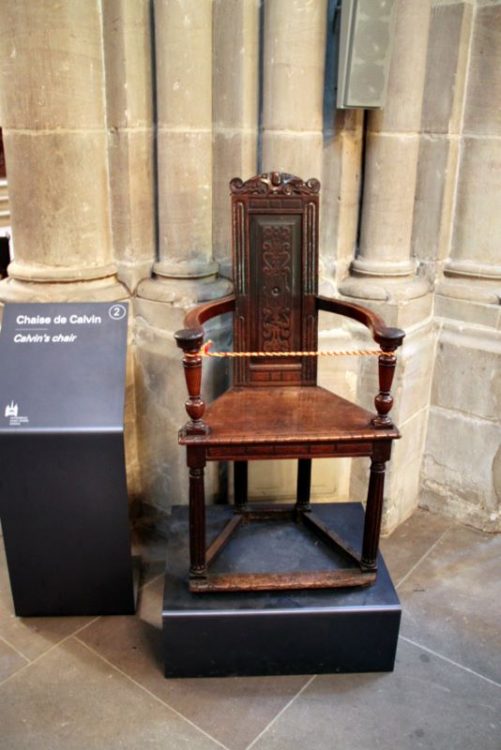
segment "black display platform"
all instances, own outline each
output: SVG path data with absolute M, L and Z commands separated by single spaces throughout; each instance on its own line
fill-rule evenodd
M 270 592 L 205 593 L 193 594 L 188 591 L 188 518 L 187 507 L 174 507 L 168 523 L 168 542 L 163 613 L 163 635 L 166 677 L 192 677 L 393 671 L 401 614 L 400 603 L 381 555 L 376 583 L 367 588 Z M 325 547 L 302 526 L 273 521 L 243 526 L 213 564 L 213 571 L 250 571 L 308 569 L 317 570 L 341 564 L 346 568 L 346 560 Z M 315 504 L 315 512 L 357 549 L 362 536 L 363 508 L 359 503 Z M 207 509 L 207 541 L 211 539 L 233 514 L 232 506 L 214 506 Z
M 34 303 L 5 305 L 0 338 L 0 452 L 3 460 L 0 481 L 0 511 L 15 614 L 21 616 L 100 615 L 135 613 L 136 599 L 130 541 L 124 447 L 124 402 L 127 342 L 127 303 Z

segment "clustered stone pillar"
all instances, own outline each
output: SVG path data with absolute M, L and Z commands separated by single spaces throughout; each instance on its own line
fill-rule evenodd
M 4 2 L 1 7 L 0 62 L 0 122 L 4 129 L 15 256 L 7 280 L 0 282 L 0 301 L 121 300 L 135 293 L 133 330 L 136 358 L 136 382 L 129 378 L 128 424 L 138 429 L 139 462 L 128 456 L 148 502 L 166 507 L 187 499 L 185 456 L 177 444 L 177 430 L 185 419 L 183 370 L 173 336 L 191 305 L 231 292 L 228 179 L 274 169 L 322 181 L 321 248 L 321 290 L 360 300 L 408 332 L 396 372 L 394 417 L 404 436 L 395 446 L 389 473 L 383 530 L 389 531 L 414 510 L 420 491 L 423 504 L 492 530 L 501 527 L 501 451 L 499 447 L 500 268 L 498 247 L 501 230 L 501 146 L 499 41 L 501 0 L 396 0 L 396 22 L 387 100 L 383 111 L 328 112 L 330 10 L 328 0 L 62 0 L 57 3 Z M 378 381 L 373 360 L 353 357 L 347 362 L 334 358 L 320 364 L 320 383 L 372 409 Z M 363 497 L 367 478 L 358 466 L 336 461 L 337 472 L 318 460 L 312 476 L 316 497 Z M 257 479 L 257 494 L 293 495 L 295 485 L 285 462 L 268 463 Z M 319 348 L 346 348 L 357 327 L 322 317 Z M 226 363 L 205 365 L 204 394 L 209 399 L 226 385 Z M 210 323 L 216 348 L 229 346 L 230 320 Z M 217 493 L 217 466 L 209 465 L 208 497 Z M 434 312 L 430 286 L 437 279 Z
M 0 284 L 1 301 L 110 300 L 126 297 L 126 291 L 117 281 L 111 239 L 109 206 L 110 202 L 105 104 L 105 78 L 101 19 L 98 3 L 78 3 L 65 0 L 60 3 L 5 3 L 2 9 L 2 27 L 9 30 L 0 35 L 0 97 L 11 207 L 14 259 L 9 268 L 9 278 Z
M 466 2 L 437 6 L 434 10 L 435 19 L 431 51 L 450 78 L 441 81 L 441 91 L 448 92 L 439 111 L 433 103 L 433 88 L 429 86 L 428 123 L 434 139 L 435 160 L 423 162 L 423 184 L 431 186 L 440 210 L 434 222 L 440 227 L 436 263 L 438 278 L 435 308 L 438 324 L 438 340 L 425 451 L 421 480 L 421 503 L 430 509 L 444 512 L 469 524 L 491 531 L 501 531 L 501 431 L 499 420 L 501 401 L 501 268 L 499 246 L 501 231 L 501 111 L 499 105 L 501 93 L 501 68 L 499 64 L 499 40 L 501 32 L 501 1 L 473 4 Z M 441 162 L 447 165 L 445 176 L 436 168 Z

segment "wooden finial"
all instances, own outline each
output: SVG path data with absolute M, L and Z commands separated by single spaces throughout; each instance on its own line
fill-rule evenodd
M 208 434 L 208 427 L 203 420 L 206 405 L 201 396 L 202 358 L 200 352 L 204 337 L 203 329 L 185 329 L 175 332 L 176 345 L 184 352 L 183 363 L 187 388 L 189 396 L 185 404 L 186 410 L 190 419 L 183 429 L 185 435 L 203 435 Z

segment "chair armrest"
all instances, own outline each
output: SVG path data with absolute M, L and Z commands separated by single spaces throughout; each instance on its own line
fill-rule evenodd
M 382 318 L 367 308 L 363 306 L 339 300 L 321 296 L 317 296 L 317 309 L 349 317 L 362 323 L 370 330 L 374 340 L 379 344 L 384 351 L 393 351 L 401 345 L 405 336 L 405 332 L 397 328 L 387 327 Z
M 203 435 L 208 434 L 208 427 L 203 420 L 203 415 L 205 411 L 205 404 L 201 397 L 202 359 L 200 349 L 203 343 L 204 335 L 202 324 L 212 318 L 235 309 L 235 298 L 233 294 L 229 296 L 198 306 L 188 312 L 185 318 L 186 329 L 178 330 L 174 335 L 178 347 L 182 349 L 184 354 L 183 363 L 187 388 L 189 397 L 185 404 L 187 413 L 191 421 L 186 424 L 182 431 L 184 435 Z
M 185 317 L 184 321 L 186 328 L 200 328 L 202 324 L 208 320 L 225 313 L 230 312 L 235 310 L 235 297 L 233 294 L 216 300 L 199 305 L 188 312 Z
M 401 345 L 405 336 L 405 332 L 397 328 L 387 327 L 381 317 L 363 306 L 339 300 L 317 296 L 317 309 L 339 314 L 357 320 L 369 328 L 375 341 L 380 345 L 382 352 L 379 357 L 379 392 L 375 398 L 375 403 L 377 414 L 371 421 L 374 426 L 380 428 L 391 428 L 394 424 L 388 415 L 393 405 L 393 398 L 391 394 L 391 390 L 396 364 L 395 350 Z

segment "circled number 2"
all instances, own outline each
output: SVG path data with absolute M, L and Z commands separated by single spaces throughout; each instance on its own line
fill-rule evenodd
M 116 320 L 120 320 L 124 318 L 127 314 L 127 310 L 125 306 L 121 304 L 115 304 L 110 307 L 109 311 L 109 315 L 111 319 Z

